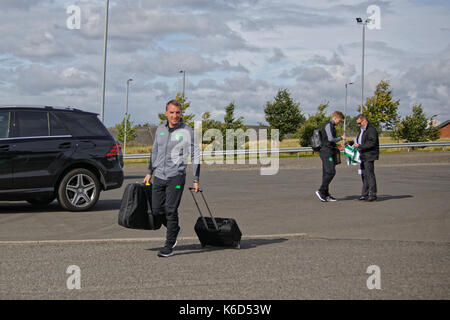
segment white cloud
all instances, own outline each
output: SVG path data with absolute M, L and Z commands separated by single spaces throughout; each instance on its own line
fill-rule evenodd
M 411 67 L 393 81 L 393 86 L 397 88 L 401 103 L 405 107 L 402 111 L 406 109 L 409 113 L 413 104 L 422 104 L 425 112 L 428 116 L 439 114 L 439 118 L 444 119 L 450 119 L 450 45 L 445 50 L 422 65 Z
M 449 97 L 449 43 L 448 39 L 450 4 L 413 1 L 306 0 L 301 2 L 294 0 L 246 0 L 122 0 L 111 1 L 110 10 L 106 92 L 106 125 L 111 126 L 123 116 L 126 79 L 133 78 L 130 94 L 130 111 L 140 122 L 158 123 L 157 114 L 168 100 L 181 90 L 180 69 L 186 70 L 186 95 L 191 103 L 191 112 L 198 116 L 210 110 L 215 118 L 222 120 L 224 107 L 232 101 L 236 102 L 236 116 L 244 116 L 247 123 L 264 122 L 264 104 L 273 98 L 279 88 L 288 88 L 305 113 L 315 113 L 318 104 L 329 101 L 330 109 L 342 109 L 345 94 L 344 85 L 348 80 L 356 83 L 349 88 L 349 109 L 353 113 L 360 102 L 361 60 L 361 27 L 355 23 L 355 16 L 364 16 L 369 5 L 378 5 L 381 10 L 381 30 L 366 31 L 366 71 L 365 96 L 372 95 L 379 80 L 390 80 L 395 98 L 401 99 L 401 114 L 409 113 L 413 103 L 422 103 L 426 114 L 439 114 L 438 120 L 444 121 L 450 118 Z M 21 104 L 36 103 L 60 105 L 74 105 L 87 110 L 100 112 L 104 18 L 104 0 L 14 0 L 1 0 L 0 5 L 0 69 L 3 75 L 0 79 L 0 92 L 3 102 Z M 69 30 L 66 26 L 68 4 L 80 5 L 81 11 L 81 30 Z
M 94 76 L 85 71 L 79 70 L 73 67 L 66 68 L 56 71 L 41 66 L 36 64 L 34 64 L 29 67 L 19 68 L 17 74 L 17 88 L 23 93 L 27 93 L 35 95 L 62 89 L 71 89 L 76 90 L 82 88 L 88 88 L 98 84 Z

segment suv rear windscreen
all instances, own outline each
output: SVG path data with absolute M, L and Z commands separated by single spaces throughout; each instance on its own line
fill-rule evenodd
M 9 112 L 1 111 L 0 112 L 0 138 L 8 138 L 9 128 L 9 120 L 10 114 Z
M 74 112 L 57 112 L 56 116 L 61 119 L 71 132 L 73 136 L 81 137 L 96 136 L 108 136 L 110 135 L 108 131 L 100 121 L 96 115 Z

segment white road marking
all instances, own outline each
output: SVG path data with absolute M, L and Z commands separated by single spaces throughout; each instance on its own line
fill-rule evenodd
M 82 244 L 109 243 L 114 242 L 118 243 L 137 242 L 144 242 L 155 241 L 162 242 L 167 239 L 160 237 L 155 238 L 127 238 L 105 239 L 91 239 L 69 240 L 40 240 L 18 241 L 0 241 L 0 245 L 33 245 L 56 244 Z M 306 237 L 307 233 L 288 233 L 286 234 L 280 234 L 258 235 L 250 235 L 242 236 L 241 240 L 258 239 L 290 238 L 302 238 Z M 198 237 L 180 237 L 179 240 L 182 241 L 198 241 Z

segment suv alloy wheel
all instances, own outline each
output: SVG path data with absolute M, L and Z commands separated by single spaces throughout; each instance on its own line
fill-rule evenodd
M 70 211 L 84 211 L 89 209 L 95 205 L 100 195 L 100 184 L 98 179 L 94 173 L 86 169 L 78 168 L 80 169 L 75 169 L 67 173 L 61 181 L 58 190 L 58 201 L 63 208 Z

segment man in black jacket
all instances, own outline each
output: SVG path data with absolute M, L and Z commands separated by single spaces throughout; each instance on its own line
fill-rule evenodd
M 322 183 L 320 187 L 316 192 L 317 197 L 323 202 L 336 201 L 338 200 L 329 194 L 329 185 L 336 174 L 335 165 L 335 161 L 336 153 L 340 150 L 335 142 L 338 142 L 345 139 L 345 136 L 340 137 L 336 137 L 336 131 L 335 126 L 344 120 L 344 115 L 339 111 L 335 111 L 332 115 L 332 119 L 326 123 L 322 131 L 321 130 L 322 141 L 320 151 L 320 157 L 322 161 Z
M 379 159 L 379 142 L 378 133 L 375 127 L 369 123 L 366 116 L 362 114 L 358 115 L 356 122 L 360 128 L 357 137 L 355 146 L 360 152 L 362 180 L 363 184 L 361 196 L 358 200 L 368 200 L 369 202 L 373 202 L 377 200 L 377 187 L 374 169 L 374 161 Z

